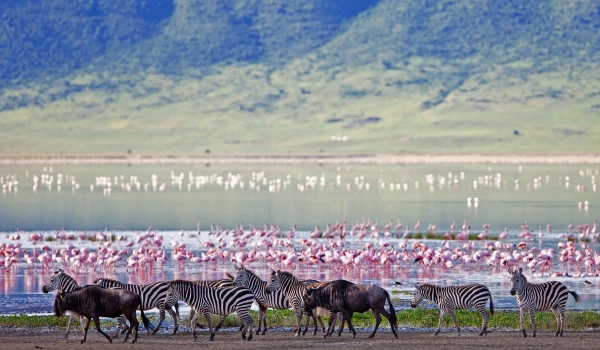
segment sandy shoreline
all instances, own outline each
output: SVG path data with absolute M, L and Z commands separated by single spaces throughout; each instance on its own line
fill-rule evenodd
M 490 155 L 484 154 L 426 154 L 422 155 L 414 154 L 401 155 L 387 154 L 350 154 L 346 155 L 225 155 L 221 156 L 213 155 L 189 156 L 75 156 L 53 157 L 28 157 L 0 158 L 0 165 L 55 164 L 74 164 L 78 165 L 93 164 L 233 164 L 600 164 L 600 154 L 549 155 L 545 154 L 536 155 L 528 154 L 523 155 L 509 154 Z

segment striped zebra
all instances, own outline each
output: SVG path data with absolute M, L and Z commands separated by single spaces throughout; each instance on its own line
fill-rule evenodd
M 291 273 L 278 270 L 276 271 L 272 271 L 270 278 L 266 285 L 265 290 L 267 294 L 277 291 L 281 291 L 286 297 L 295 313 L 297 321 L 297 328 L 296 337 L 299 337 L 301 332 L 301 321 L 303 313 L 305 313 L 303 305 L 304 305 L 303 298 L 306 295 L 307 287 L 303 282 L 299 280 Z
M 165 318 L 165 309 L 173 319 L 174 325 L 173 336 L 178 331 L 178 323 L 177 321 L 179 316 L 177 300 L 165 298 L 169 282 L 165 281 L 142 285 L 130 284 L 126 284 L 119 281 L 105 278 L 99 278 L 93 282 L 97 285 L 106 288 L 122 288 L 133 292 L 139 295 L 141 299 L 140 310 L 149 310 L 155 308 L 159 308 L 159 321 L 156 327 L 151 327 L 153 336 L 157 332 Z M 175 313 L 172 308 L 172 306 L 175 306 Z
M 254 322 L 249 313 L 249 311 L 254 301 L 255 296 L 249 289 L 241 287 L 230 287 L 216 288 L 208 286 L 200 286 L 190 281 L 181 280 L 169 281 L 166 297 L 167 299 L 182 300 L 188 304 L 196 312 L 191 319 L 192 334 L 195 342 L 197 339 L 195 325 L 200 314 L 204 315 L 211 334 L 210 341 L 213 341 L 215 336 L 210 317 L 210 313 L 225 316 L 236 311 L 241 321 L 245 326 L 242 331 L 242 339 L 246 341 L 246 331 L 249 330 L 249 335 L 247 340 L 251 340 L 253 336 L 253 328 Z
M 42 293 L 48 293 L 56 290 L 60 290 L 64 292 L 70 292 L 80 287 L 74 278 L 68 274 L 64 273 L 63 269 L 59 269 L 52 275 L 47 284 L 42 287 Z M 73 320 L 79 316 L 82 329 L 84 328 L 85 317 L 81 316 L 71 313 L 69 319 L 66 332 L 64 339 L 68 338 L 72 324 Z M 117 329 L 117 335 L 118 333 L 119 326 Z
M 234 279 L 234 285 L 250 289 L 255 295 L 260 306 L 261 303 L 271 309 L 286 310 L 290 308 L 290 304 L 285 294 L 281 291 L 274 291 L 271 293 L 266 292 L 267 282 L 261 279 L 252 271 L 248 269 L 242 264 L 239 267 L 234 264 L 237 273 Z M 259 312 L 259 316 L 258 327 L 255 333 L 264 335 L 267 329 L 266 314 L 266 308 L 264 312 Z M 264 328 L 261 334 L 261 325 L 264 324 Z
M 479 335 L 487 335 L 487 327 L 490 314 L 493 316 L 494 312 L 492 297 L 489 290 L 486 286 L 479 284 L 475 284 L 460 286 L 452 286 L 442 287 L 430 284 L 425 284 L 421 285 L 417 284 L 415 286 L 416 290 L 411 301 L 411 307 L 416 308 L 421 301 L 425 299 L 430 300 L 437 304 L 440 309 L 440 315 L 438 328 L 435 333 L 436 337 L 440 332 L 445 313 L 450 315 L 460 336 L 460 329 L 453 310 L 469 309 L 473 307 L 481 314 L 483 320 L 482 329 Z M 490 304 L 490 313 L 486 312 L 486 305 L 489 298 Z
M 234 285 L 232 276 L 228 274 L 230 278 L 226 279 L 212 280 L 206 280 L 192 281 L 195 285 L 202 286 L 217 288 L 233 287 Z M 220 322 L 219 322 L 215 328 L 216 332 L 220 329 L 228 315 L 224 315 Z M 193 308 L 190 312 L 190 318 L 194 317 L 195 312 Z M 198 323 L 197 326 L 203 328 L 204 326 Z M 244 325 L 242 323 L 240 326 L 240 332 Z
M 573 296 L 576 302 L 580 301 L 579 295 L 574 291 L 569 291 L 567 287 L 562 283 L 557 281 L 551 281 L 539 284 L 529 283 L 526 278 L 522 273 L 522 267 L 517 272 L 508 267 L 508 271 L 511 276 L 511 288 L 510 293 L 517 296 L 517 302 L 520 308 L 520 323 L 523 336 L 527 336 L 524 325 L 524 314 L 528 312 L 529 314 L 533 332 L 533 337 L 536 337 L 536 328 L 534 320 L 534 311 L 547 311 L 551 310 L 555 315 L 557 322 L 557 328 L 555 336 L 563 336 L 564 316 L 565 308 L 569 293 Z

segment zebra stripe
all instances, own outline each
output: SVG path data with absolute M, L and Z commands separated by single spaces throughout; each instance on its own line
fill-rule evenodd
M 234 286 L 232 279 L 221 279 L 219 280 L 204 280 L 192 281 L 195 285 L 202 286 L 206 286 L 215 288 L 219 288 L 230 287 Z M 227 315 L 225 315 L 217 325 L 214 329 L 219 330 L 226 319 Z M 194 317 L 195 312 L 193 308 L 190 312 L 190 318 Z
M 290 304 L 286 296 L 283 292 L 278 290 L 271 293 L 266 293 L 267 282 L 258 277 L 254 272 L 248 269 L 243 264 L 239 267 L 235 265 L 237 272 L 233 282 L 235 286 L 248 288 L 254 294 L 259 305 L 266 305 L 268 308 L 280 310 L 285 310 L 290 308 Z M 261 327 L 264 323 L 264 329 L 261 334 L 264 335 L 267 329 L 266 316 L 261 307 L 259 314 L 258 328 L 256 329 L 257 334 L 261 331 Z
M 198 340 L 197 339 L 195 326 L 200 313 L 204 316 L 211 334 L 210 340 L 213 341 L 215 336 L 210 317 L 210 313 L 225 316 L 236 311 L 241 321 L 245 326 L 242 331 L 242 339 L 246 341 L 246 332 L 249 328 L 249 333 L 248 340 L 252 339 L 254 322 L 249 313 L 249 311 L 254 301 L 255 296 L 249 289 L 241 287 L 228 287 L 218 288 L 207 286 L 200 286 L 191 281 L 179 280 L 169 282 L 166 297 L 176 300 L 182 300 L 192 307 L 195 313 L 191 320 L 191 325 L 194 341 Z
M 303 297 L 306 293 L 307 289 L 306 285 L 292 274 L 288 272 L 283 272 L 279 271 L 273 271 L 267 284 L 265 290 L 267 294 L 280 290 L 286 297 L 295 313 L 297 321 L 297 330 L 296 337 L 299 337 L 301 332 L 301 320 L 304 312 L 303 301 Z
M 141 302 L 140 309 L 145 311 L 155 308 L 159 308 L 159 321 L 156 327 L 150 327 L 153 328 L 152 335 L 157 332 L 165 318 L 165 309 L 173 319 L 174 323 L 174 329 L 172 334 L 176 334 L 178 327 L 178 313 L 174 312 L 171 307 L 174 306 L 178 310 L 177 300 L 171 299 L 165 299 L 169 281 L 158 282 L 142 285 L 130 284 L 126 284 L 119 281 L 105 278 L 99 278 L 94 281 L 95 284 L 106 288 L 122 288 L 135 293 L 140 296 Z
M 551 310 L 555 315 L 557 322 L 557 328 L 555 336 L 563 336 L 563 328 L 565 316 L 564 313 L 568 295 L 572 294 L 576 302 L 580 301 L 579 295 L 574 291 L 569 291 L 567 287 L 562 283 L 557 281 L 551 281 L 539 284 L 529 283 L 526 278 L 522 273 L 522 267 L 517 272 L 509 268 L 508 271 L 511 276 L 511 289 L 510 293 L 517 296 L 517 302 L 520 307 L 520 319 L 521 329 L 524 337 L 527 336 L 524 325 L 524 314 L 528 312 L 529 314 L 533 332 L 533 337 L 536 337 L 536 328 L 534 320 L 534 311 L 547 311 Z
M 65 273 L 63 269 L 59 269 L 52 275 L 47 284 L 42 287 L 43 293 L 48 293 L 57 290 L 61 290 L 64 292 L 70 292 L 80 287 L 76 280 L 71 276 Z M 69 319 L 66 332 L 64 338 L 68 338 L 73 320 L 79 316 L 80 323 L 83 330 L 84 326 L 85 318 L 76 314 L 71 313 Z M 117 335 L 118 333 L 118 329 L 121 327 L 117 327 Z
M 440 315 L 438 328 L 435 335 L 440 333 L 442 324 L 445 314 L 450 315 L 457 329 L 458 334 L 460 335 L 460 328 L 455 317 L 454 310 L 458 310 L 469 309 L 473 307 L 481 314 L 483 320 L 482 329 L 479 335 L 487 335 L 487 327 L 491 312 L 492 317 L 494 313 L 493 303 L 490 291 L 486 286 L 479 284 L 475 284 L 460 286 L 454 286 L 442 287 L 430 284 L 417 285 L 411 302 L 413 308 L 417 307 L 420 302 L 425 299 L 430 300 L 437 304 L 440 309 Z M 490 314 L 486 310 L 486 305 L 489 298 L 490 304 Z

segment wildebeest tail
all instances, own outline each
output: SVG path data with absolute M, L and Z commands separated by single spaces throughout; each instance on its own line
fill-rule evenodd
M 490 313 L 492 317 L 494 314 L 494 307 L 492 297 L 490 292 L 489 298 L 490 304 Z
M 575 301 L 575 302 L 579 302 L 581 299 L 579 295 L 574 291 L 568 291 L 568 293 L 569 293 L 574 297 Z
M 396 312 L 393 306 L 392 301 L 390 295 L 386 290 L 385 293 L 389 306 L 389 310 L 391 317 L 393 325 L 393 326 L 397 328 L 398 326 L 398 321 Z
M 153 331 L 155 327 L 151 324 L 149 319 L 146 316 L 143 310 L 139 309 L 141 310 L 141 316 L 143 324 L 147 331 L 153 330 L 151 331 Z

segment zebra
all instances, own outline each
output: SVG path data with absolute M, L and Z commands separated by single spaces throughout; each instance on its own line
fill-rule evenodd
M 195 285 L 202 286 L 206 286 L 216 288 L 234 287 L 233 278 L 234 277 L 227 273 L 228 279 L 210 280 L 204 280 L 192 281 Z M 228 315 L 224 315 L 220 322 L 219 322 L 215 328 L 216 332 L 220 329 Z M 195 312 L 193 308 L 190 312 L 190 318 L 194 317 Z M 203 329 L 203 326 L 198 323 L 197 326 Z M 243 324 L 239 326 L 241 331 L 244 325 Z
M 416 308 L 421 301 L 425 299 L 431 300 L 439 306 L 440 310 L 440 315 L 438 328 L 434 335 L 437 336 L 440 332 L 445 313 L 450 315 L 457 329 L 458 335 L 460 335 L 460 329 L 453 310 L 469 309 L 475 307 L 482 317 L 483 320 L 482 329 L 478 336 L 487 335 L 487 327 L 489 319 L 494 313 L 494 308 L 491 294 L 488 288 L 481 284 L 475 284 L 459 286 L 452 286 L 442 287 L 430 284 L 422 284 L 424 285 L 415 284 L 415 291 L 411 303 L 411 307 Z M 486 305 L 489 298 L 490 304 L 490 314 L 486 310 Z
M 200 286 L 190 281 L 178 280 L 169 282 L 166 295 L 166 300 L 182 300 L 192 307 L 195 313 L 191 320 L 192 334 L 195 342 L 197 339 L 195 325 L 200 314 L 204 315 L 211 334 L 210 341 L 213 341 L 215 335 L 210 318 L 210 314 L 227 315 L 236 311 L 241 321 L 245 326 L 242 331 L 242 340 L 251 340 L 253 336 L 253 328 L 254 322 L 249 313 L 249 311 L 254 301 L 255 296 L 249 289 L 241 287 L 230 287 L 216 288 L 208 286 Z M 246 331 L 249 330 L 249 335 L 246 339 Z
M 149 310 L 155 308 L 159 308 L 159 321 L 156 327 L 149 327 L 153 330 L 151 334 L 153 335 L 157 332 L 165 318 L 165 309 L 173 319 L 174 325 L 173 336 L 178 331 L 178 321 L 179 314 L 177 300 L 165 298 L 169 281 L 158 282 L 142 285 L 130 284 L 126 284 L 119 281 L 105 278 L 99 278 L 94 281 L 94 284 L 107 288 L 122 288 L 133 292 L 139 295 L 141 299 L 140 310 Z M 172 306 L 175 306 L 175 313 L 172 308 Z
M 248 269 L 242 264 L 238 267 L 235 263 L 234 266 L 237 272 L 233 282 L 235 286 L 248 288 L 253 292 L 259 302 L 259 307 L 261 303 L 266 306 L 264 311 L 260 310 L 258 325 L 256 332 L 258 334 L 264 335 L 267 329 L 266 316 L 266 307 L 279 310 L 286 310 L 290 308 L 290 304 L 285 294 L 281 291 L 274 291 L 270 293 L 266 291 L 267 283 L 258 277 L 255 273 Z M 261 334 L 261 327 L 264 323 L 264 328 Z
M 47 293 L 51 292 L 55 290 L 60 290 L 64 292 L 70 292 L 80 287 L 76 280 L 71 276 L 65 273 L 63 269 L 59 269 L 52 275 L 47 284 L 42 287 L 42 292 Z M 85 317 L 81 316 L 71 313 L 69 319 L 66 332 L 63 338 L 67 339 L 72 325 L 73 320 L 79 316 L 82 329 L 84 328 Z M 117 335 L 118 333 L 119 326 L 117 329 Z
M 270 278 L 265 287 L 265 292 L 268 294 L 277 291 L 281 291 L 286 297 L 295 313 L 297 321 L 297 331 L 295 336 L 299 338 L 301 331 L 301 321 L 303 313 L 305 313 L 303 305 L 304 305 L 303 297 L 306 294 L 307 288 L 306 284 L 296 278 L 293 274 L 288 272 L 278 270 L 276 271 L 272 271 Z
M 563 336 L 563 329 L 565 316 L 564 312 L 569 293 L 573 296 L 576 302 L 580 302 L 580 296 L 574 291 L 570 291 L 563 283 L 556 281 L 551 281 L 539 284 L 529 283 L 526 278 L 522 273 L 522 268 L 519 268 L 518 272 L 508 267 L 508 272 L 511 276 L 511 287 L 510 294 L 517 297 L 517 302 L 520 308 L 520 323 L 523 336 L 527 336 L 524 325 L 524 314 L 528 312 L 529 314 L 533 332 L 533 337 L 536 337 L 536 328 L 534 320 L 534 311 L 546 311 L 551 310 L 555 315 L 557 322 L 557 328 L 555 336 Z

